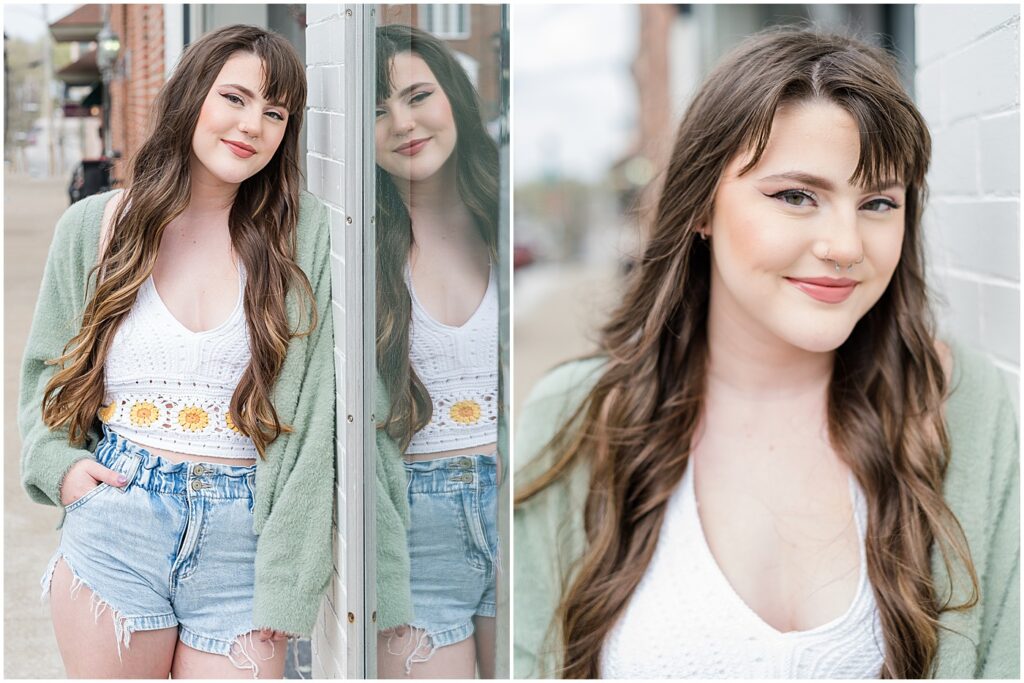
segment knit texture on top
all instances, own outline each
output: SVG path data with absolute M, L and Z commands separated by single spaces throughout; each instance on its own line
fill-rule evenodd
M 198 332 L 191 331 L 177 320 L 161 299 L 151 275 L 139 289 L 135 303 L 116 331 L 104 367 L 106 392 L 98 418 L 120 435 L 138 444 L 190 454 L 234 458 L 258 458 L 258 453 L 252 439 L 237 430 L 229 410 L 232 396 L 251 359 L 251 353 L 243 302 L 245 272 L 239 261 L 240 272 L 236 305 L 227 318 L 214 328 Z
M 280 376 L 273 389 L 272 400 L 281 422 L 292 426 L 294 432 L 281 435 L 267 447 L 267 460 L 259 460 L 257 466 L 253 531 L 259 535 L 255 564 L 254 627 L 269 628 L 297 635 L 311 634 L 321 600 L 332 574 L 332 516 L 335 486 L 335 393 L 328 209 L 310 194 L 301 193 L 295 259 L 311 282 L 320 322 L 310 336 L 291 339 Z M 48 257 L 22 367 L 18 423 L 22 438 L 21 477 L 32 501 L 60 506 L 59 487 L 67 471 L 76 461 L 91 457 L 101 436 L 98 420 L 90 429 L 84 446 L 70 446 L 66 430 L 51 431 L 41 419 L 41 403 L 45 385 L 56 369 L 43 361 L 60 356 L 66 343 L 79 331 L 85 304 L 95 284 L 86 277 L 97 260 L 102 214 L 113 192 L 90 197 L 71 206 L 58 223 Z M 308 304 L 292 290 L 287 297 L 287 317 L 292 330 L 305 330 L 309 322 Z
M 998 371 L 983 356 L 954 344 L 954 368 L 951 394 L 944 406 L 952 453 L 943 488 L 944 498 L 964 529 L 980 583 L 979 605 L 967 611 L 942 613 L 935 676 L 939 678 L 1019 678 L 1020 622 L 1019 571 L 1019 478 L 1017 413 Z M 564 588 L 569 585 L 586 546 L 583 512 L 590 481 L 588 463 L 579 461 L 566 475 L 517 509 L 514 515 L 514 677 L 556 677 L 561 658 L 561 637 L 553 618 Z M 603 358 L 566 363 L 549 373 L 533 390 L 517 416 L 515 441 L 518 482 L 530 481 L 550 466 L 554 456 L 545 446 L 586 397 L 601 374 Z M 970 584 L 958 564 L 949 575 L 937 551 L 932 551 L 932 573 L 940 601 L 952 594 L 953 604 L 959 604 L 968 595 Z
M 426 388 L 432 402 L 431 421 L 414 434 L 405 452 L 411 454 L 432 453 L 493 443 L 497 441 L 498 355 L 498 294 L 496 269 L 492 267 L 485 293 L 476 311 L 463 325 L 457 327 L 444 324 L 434 320 L 417 299 L 407 266 L 405 276 L 412 303 L 409 340 L 411 365 Z

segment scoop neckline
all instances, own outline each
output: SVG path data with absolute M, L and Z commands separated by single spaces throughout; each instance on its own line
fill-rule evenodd
M 796 639 L 817 637 L 829 633 L 854 622 L 858 607 L 865 597 L 868 586 L 866 551 L 864 544 L 865 527 L 861 518 L 863 499 L 852 473 L 848 473 L 848 487 L 853 515 L 858 534 L 859 572 L 857 586 L 853 597 L 846 609 L 839 615 L 820 625 L 804 630 L 781 631 L 770 624 L 748 604 L 736 590 L 725 574 L 711 550 L 704 532 L 695 491 L 694 463 L 691 459 L 684 473 L 683 489 L 684 501 L 683 508 L 684 518 L 689 517 L 694 525 L 698 551 L 728 599 L 742 612 L 748 614 L 752 622 L 771 637 L 781 639 Z
M 494 262 L 489 258 L 488 286 L 473 312 L 461 325 L 450 325 L 439 321 L 430 314 L 417 297 L 413 283 L 410 263 L 406 261 L 404 273 L 407 288 L 413 305 L 422 315 L 425 320 L 437 327 L 453 331 L 460 331 L 468 328 L 473 321 L 482 313 L 496 283 Z
M 155 280 L 151 272 L 145 283 L 149 288 L 159 308 L 165 316 L 171 321 L 184 333 L 192 337 L 200 337 L 213 335 L 233 325 L 236 321 L 244 305 L 244 287 L 246 276 L 244 266 L 240 260 L 237 262 L 238 268 L 238 293 L 235 305 L 232 310 L 224 320 L 212 328 L 198 331 L 192 330 L 182 323 L 171 311 L 162 298 L 155 284 Z

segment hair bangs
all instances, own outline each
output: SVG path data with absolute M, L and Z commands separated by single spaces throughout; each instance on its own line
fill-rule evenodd
M 294 50 L 288 50 L 276 41 L 260 38 L 252 46 L 252 52 L 262 61 L 262 76 L 261 89 L 263 98 L 276 106 L 284 106 L 292 117 L 303 111 L 306 103 L 307 89 L 305 67 L 295 58 Z

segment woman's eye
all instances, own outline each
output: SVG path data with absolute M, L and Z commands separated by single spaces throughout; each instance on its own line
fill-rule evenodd
M 385 109 L 377 108 L 375 114 L 375 118 L 379 118 L 383 116 L 387 113 Z
M 884 213 L 901 207 L 891 200 L 883 198 L 876 198 L 865 203 L 862 208 L 873 212 Z
M 275 111 L 268 111 L 267 115 L 279 121 L 285 121 L 284 117 L 279 112 Z
M 415 104 L 421 102 L 430 96 L 433 92 L 429 92 L 423 91 L 425 92 L 420 92 L 416 94 L 412 97 L 410 101 Z
M 233 104 L 240 105 L 244 103 L 241 97 L 231 93 L 227 93 L 222 96 Z
M 778 200 L 790 206 L 799 207 L 804 207 L 813 205 L 815 201 L 814 196 L 807 191 L 799 190 L 785 190 L 768 196 Z

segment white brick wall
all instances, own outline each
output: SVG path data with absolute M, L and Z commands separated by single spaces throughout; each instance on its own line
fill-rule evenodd
M 345 33 L 343 5 L 311 5 L 307 7 L 306 54 L 308 89 L 307 112 L 307 188 L 331 208 L 331 235 L 332 307 L 335 343 L 335 360 L 337 383 L 337 504 L 335 512 L 334 574 L 315 626 L 312 641 L 312 673 L 315 678 L 345 678 L 348 671 L 347 617 L 350 607 L 347 591 L 348 529 L 346 507 L 348 496 L 347 456 L 350 445 L 348 430 L 349 399 L 348 365 L 359 349 L 350 349 L 346 327 L 346 312 L 354 303 L 346 285 L 346 260 L 344 174 L 344 135 L 340 73 Z
M 933 157 L 929 180 L 931 196 L 924 220 L 930 284 L 940 297 L 936 303 L 941 332 L 985 352 L 1004 374 L 1015 402 L 1018 398 L 1020 374 L 1019 335 L 1020 286 L 1019 5 L 917 5 L 915 9 L 917 74 L 915 96 L 933 134 Z

